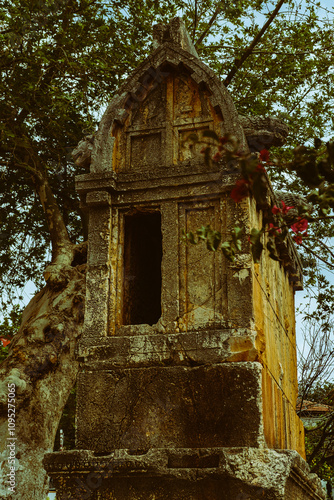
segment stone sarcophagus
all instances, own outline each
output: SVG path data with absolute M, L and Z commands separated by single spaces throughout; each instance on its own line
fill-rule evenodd
M 78 382 L 76 451 L 51 453 L 45 457 L 45 467 L 57 486 L 57 499 L 177 500 L 184 499 L 324 499 L 316 478 L 310 474 L 304 460 L 303 427 L 295 412 L 297 393 L 296 351 L 294 317 L 294 291 L 301 286 L 300 262 L 291 241 L 281 248 L 281 260 L 276 262 L 263 255 L 260 264 L 254 264 L 246 235 L 241 252 L 232 264 L 219 252 L 209 252 L 204 245 L 186 245 L 182 238 L 183 234 L 209 224 L 225 237 L 234 226 L 261 227 L 266 211 L 275 200 L 268 181 L 267 204 L 259 208 L 252 198 L 236 205 L 229 195 L 239 175 L 237 165 L 220 162 L 205 163 L 200 144 L 191 139 L 210 129 L 219 135 L 234 134 L 244 151 L 249 148 L 243 125 L 227 92 L 213 72 L 200 61 L 181 21 L 176 17 L 168 27 L 159 25 L 154 28 L 154 50 L 123 85 L 107 109 L 95 137 L 90 139 L 81 160 L 91 163 L 91 173 L 77 178 L 77 188 L 89 217 L 89 240 L 85 332 L 78 347 L 82 368 Z M 256 149 L 254 139 L 249 147 Z

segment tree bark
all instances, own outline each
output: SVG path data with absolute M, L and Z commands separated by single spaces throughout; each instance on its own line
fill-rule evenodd
M 52 245 L 52 261 L 45 271 L 46 286 L 30 301 L 23 314 L 22 323 L 18 333 L 14 336 L 7 358 L 0 364 L 0 499 L 13 500 L 45 500 L 48 487 L 48 479 L 42 464 L 44 454 L 53 450 L 55 437 L 60 419 L 71 390 L 76 380 L 79 364 L 75 356 L 75 346 L 81 334 L 84 316 L 86 255 L 86 244 L 74 245 L 70 240 L 62 213 L 50 186 L 47 171 L 34 149 L 34 145 L 25 132 L 24 124 L 14 131 L 18 142 L 12 153 L 17 167 L 24 170 L 30 174 L 36 193 L 39 197 L 48 226 Z M 9 477 L 10 466 L 14 464 L 9 460 L 15 460 L 15 474 Z M 10 396 L 14 390 L 15 397 Z
M 75 267 L 65 266 L 55 279 L 50 279 L 45 287 L 30 302 L 24 312 L 20 330 L 13 340 L 8 357 L 0 364 L 0 498 L 8 500 L 45 500 L 48 484 L 46 473 L 42 465 L 44 453 L 52 451 L 56 433 L 61 415 L 77 376 L 79 364 L 75 356 L 75 346 L 81 334 L 84 315 L 85 293 L 85 263 Z M 15 443 L 16 466 L 15 483 L 14 491 L 10 490 L 8 481 L 10 449 L 7 445 Z M 8 384 L 15 385 L 15 426 L 8 427 Z M 81 254 L 84 250 L 83 244 L 76 248 Z

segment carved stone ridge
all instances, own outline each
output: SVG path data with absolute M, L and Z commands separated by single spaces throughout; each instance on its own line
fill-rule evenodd
M 281 146 L 285 144 L 289 131 L 289 127 L 279 119 L 269 116 L 270 117 L 260 116 L 243 116 L 239 115 L 239 119 L 244 131 L 249 147 L 251 151 L 260 151 L 263 149 L 268 149 L 272 146 Z

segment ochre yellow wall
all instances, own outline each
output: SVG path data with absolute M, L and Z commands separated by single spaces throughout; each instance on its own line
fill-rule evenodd
M 269 258 L 268 252 L 264 250 L 259 264 L 253 264 L 253 298 L 255 329 L 257 333 L 256 345 L 260 361 L 263 365 L 263 407 L 264 429 L 267 445 L 272 448 L 289 449 L 295 449 L 305 458 L 304 431 L 303 424 L 296 414 L 295 409 L 298 392 L 296 343 L 295 330 L 295 309 L 293 284 L 289 282 L 289 277 L 282 263 Z M 261 227 L 261 214 L 254 215 L 256 210 L 251 210 L 253 227 Z
M 288 399 L 284 396 L 283 392 L 271 375 L 266 365 L 263 370 L 262 382 L 263 386 L 263 413 L 264 433 L 267 444 L 269 448 L 284 449 L 294 449 L 305 459 L 304 427 L 302 423 L 295 411 L 294 407 Z

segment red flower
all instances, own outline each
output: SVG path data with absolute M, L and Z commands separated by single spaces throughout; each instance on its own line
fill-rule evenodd
M 288 212 L 288 211 L 294 208 L 293 206 L 286 206 L 284 202 L 284 201 L 279 202 L 281 203 L 282 207 L 282 212 L 285 216 Z
M 256 168 L 257 173 L 258 172 L 262 172 L 265 173 L 266 171 L 266 170 L 262 164 L 258 164 Z
M 270 161 L 269 160 L 269 151 L 266 149 L 264 149 L 260 151 L 260 160 L 266 162 Z
M 10 340 L 8 340 L 2 337 L 0 337 L 0 341 L 2 342 L 3 346 L 4 347 L 6 347 L 9 343 L 10 345 Z
M 285 215 L 289 212 L 288 211 L 295 207 L 291 206 L 286 206 L 284 202 L 282 200 L 280 203 L 282 206 L 282 208 L 280 208 L 275 205 L 274 205 L 272 209 L 272 213 L 276 215 L 277 214 L 281 213 L 284 215 Z
M 241 179 L 236 182 L 236 186 L 234 188 L 231 192 L 231 198 L 237 203 L 248 196 L 249 192 L 249 181 L 245 179 Z
M 301 244 L 302 242 L 302 235 L 298 234 L 300 235 L 293 235 L 293 239 L 296 243 L 297 244 Z
M 308 225 L 308 221 L 307 220 L 303 218 L 299 218 L 295 223 L 291 225 L 291 228 L 294 233 L 301 233 L 307 230 Z
M 276 226 L 275 227 L 273 223 L 269 223 L 269 233 L 274 235 L 278 234 L 282 232 L 281 228 L 280 228 Z

